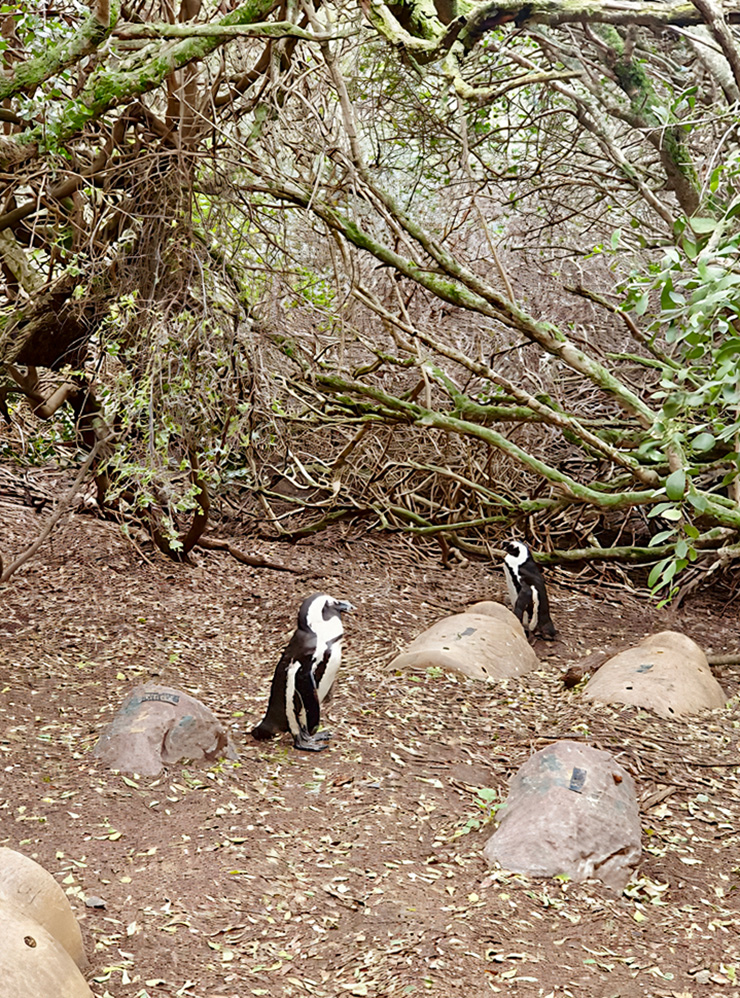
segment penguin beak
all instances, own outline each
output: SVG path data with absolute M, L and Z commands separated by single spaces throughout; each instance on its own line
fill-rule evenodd
M 337 600 L 334 605 L 340 612 L 340 613 L 352 611 L 352 610 L 356 609 L 353 604 L 348 601 L 344 600 Z

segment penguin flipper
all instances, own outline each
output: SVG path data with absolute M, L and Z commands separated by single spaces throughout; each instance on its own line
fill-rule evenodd
M 544 578 L 541 570 L 535 561 L 532 559 L 520 567 L 520 574 L 523 582 L 532 587 L 536 587 L 537 585 L 544 586 Z
M 287 725 L 282 729 L 270 722 L 268 714 L 251 732 L 252 737 L 258 740 L 267 740 L 276 737 L 287 729 Z
M 546 640 L 554 640 L 557 633 L 550 616 L 549 605 L 546 588 L 542 572 L 535 562 L 531 564 L 525 564 L 522 568 L 522 579 L 525 585 L 530 591 L 532 603 L 532 607 L 529 611 L 530 628 Z
M 299 697 L 305 712 L 305 727 L 309 733 L 315 732 L 320 722 L 320 705 L 317 685 L 311 667 L 301 666 L 295 676 L 295 694 Z

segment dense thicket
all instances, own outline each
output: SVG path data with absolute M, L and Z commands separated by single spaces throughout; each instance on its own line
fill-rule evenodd
M 654 561 L 652 583 L 672 589 L 676 573 L 694 562 L 707 572 L 735 558 L 740 520 L 740 393 L 737 273 L 740 56 L 733 20 L 710 0 L 687 4 L 445 3 L 220 3 L 184 0 L 180 6 L 152 3 L 4 7 L 0 156 L 6 187 L 0 218 L 0 259 L 4 278 L 0 349 L 6 378 L 0 399 L 27 450 L 28 408 L 56 425 L 46 444 L 74 436 L 92 458 L 102 508 L 145 518 L 161 548 L 183 557 L 206 528 L 212 492 L 241 497 L 243 513 L 292 536 L 352 514 L 481 553 L 513 522 L 560 558 L 592 555 Z

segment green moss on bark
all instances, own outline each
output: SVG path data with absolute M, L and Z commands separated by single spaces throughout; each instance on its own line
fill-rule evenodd
M 111 3 L 111 15 L 109 24 L 103 24 L 92 14 L 85 17 L 75 34 L 69 38 L 49 47 L 44 54 L 24 62 L 19 62 L 11 77 L 0 77 L 0 102 L 19 93 L 32 91 L 42 83 L 96 50 L 108 37 L 119 16 L 120 2 Z
M 159 87 L 174 70 L 204 58 L 231 38 L 224 36 L 192 38 L 177 42 L 165 41 L 153 52 L 149 46 L 141 58 L 141 64 L 125 72 L 115 71 L 103 65 L 94 73 L 77 99 L 68 103 L 57 122 L 29 129 L 16 137 L 13 145 L 19 147 L 45 144 L 52 147 L 60 145 L 79 132 L 89 121 L 97 119 L 107 112 Z M 272 8 L 272 0 L 252 0 L 225 16 L 219 23 L 226 25 L 248 24 L 264 19 Z M 58 53 L 54 65 L 58 68 L 69 65 L 82 55 L 71 59 L 72 49 L 62 58 L 62 53 Z M 0 161 L 12 159 L 10 143 L 0 153 Z M 39 83 L 45 78 L 39 65 L 36 73 Z M 51 64 L 44 61 L 45 73 Z

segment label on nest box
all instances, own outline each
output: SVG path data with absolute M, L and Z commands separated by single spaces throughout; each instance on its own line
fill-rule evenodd
M 577 793 L 581 793 L 585 784 L 587 774 L 586 770 L 575 767 L 573 768 L 569 786 L 569 790 L 573 791 Z
M 179 704 L 180 696 L 176 694 L 166 693 L 146 693 L 137 698 L 139 703 L 148 702 L 158 702 L 174 704 Z

